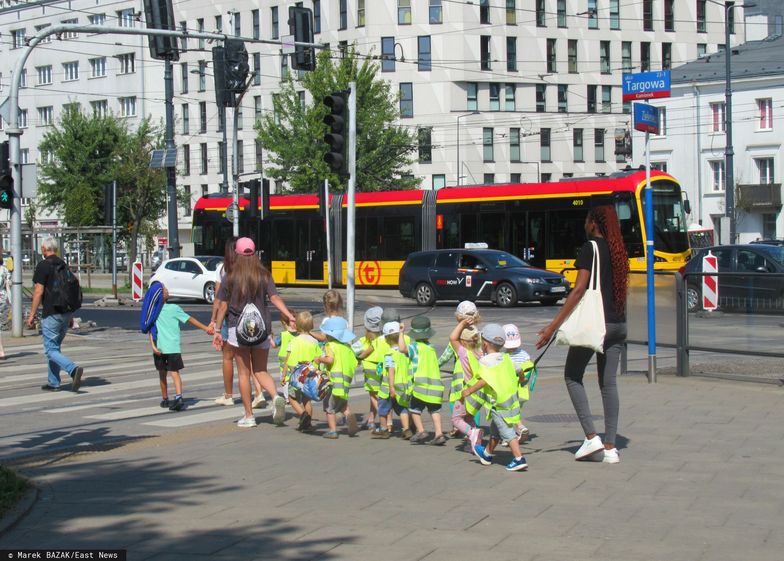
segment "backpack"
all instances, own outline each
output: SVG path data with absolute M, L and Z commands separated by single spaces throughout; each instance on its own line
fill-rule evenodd
M 151 333 L 154 341 L 157 341 L 157 330 L 155 325 L 164 303 L 163 293 L 164 287 L 159 281 L 153 281 L 144 296 L 141 309 L 140 322 L 140 331 L 143 333 Z
M 253 302 L 246 304 L 239 316 L 236 331 L 237 340 L 239 345 L 246 346 L 254 346 L 263 343 L 268 337 L 267 327 L 261 313 Z
M 47 288 L 47 299 L 56 313 L 71 313 L 81 308 L 82 300 L 82 291 L 78 280 L 64 261 L 54 264 L 54 272 L 50 278 Z

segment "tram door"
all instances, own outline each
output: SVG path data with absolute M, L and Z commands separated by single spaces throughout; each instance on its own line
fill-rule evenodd
M 532 265 L 541 268 L 546 268 L 545 240 L 546 224 L 546 212 L 528 212 L 526 224 L 527 234 L 527 245 L 524 252 L 524 259 Z
M 323 222 L 321 218 L 298 220 L 297 254 L 296 252 L 295 271 L 297 280 L 311 280 L 324 281 L 324 243 L 325 239 Z

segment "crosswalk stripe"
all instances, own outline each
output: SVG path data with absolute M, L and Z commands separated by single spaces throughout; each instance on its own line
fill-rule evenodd
M 128 419 L 136 417 L 142 417 L 161 414 L 164 413 L 169 414 L 168 409 L 164 409 L 159 406 L 155 407 L 147 407 L 113 412 L 86 416 L 87 419 L 106 420 L 115 420 Z M 209 407 L 212 408 L 219 407 L 213 400 L 202 399 L 194 403 L 187 405 L 187 410 L 202 409 Z
M 217 410 L 201 413 L 197 415 L 187 415 L 179 414 L 170 418 L 141 423 L 145 425 L 172 428 L 181 427 L 234 418 L 240 419 L 243 415 L 243 409 L 235 407 L 223 407 Z M 262 413 L 266 412 L 270 412 L 269 408 L 262 410 L 256 410 Z M 260 416 L 257 411 L 256 416 Z

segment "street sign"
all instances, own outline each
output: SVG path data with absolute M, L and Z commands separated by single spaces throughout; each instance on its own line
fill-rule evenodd
M 645 72 L 628 74 L 624 73 L 622 77 L 623 97 L 623 101 L 628 101 L 632 100 L 670 97 L 670 71 L 658 71 L 656 72 Z
M 238 205 L 233 202 L 227 207 L 225 214 L 227 220 L 233 224 L 235 216 L 238 210 Z
M 634 129 L 640 131 L 658 135 L 660 131 L 659 124 L 659 110 L 658 108 L 647 103 L 634 103 Z
M 295 53 L 296 48 L 294 35 L 282 35 L 281 38 L 282 47 L 281 52 L 284 55 L 290 55 Z

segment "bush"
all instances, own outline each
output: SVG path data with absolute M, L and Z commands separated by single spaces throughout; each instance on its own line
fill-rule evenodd
M 0 466 L 0 516 L 4 515 L 7 511 L 13 507 L 22 496 L 30 487 L 29 482 L 25 479 L 6 467 Z

